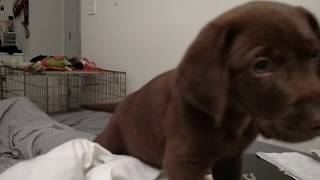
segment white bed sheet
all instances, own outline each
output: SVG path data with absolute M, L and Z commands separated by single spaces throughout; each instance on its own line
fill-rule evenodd
M 154 180 L 163 179 L 160 171 L 143 163 L 137 159 L 127 156 L 114 155 L 97 144 L 83 139 L 77 139 L 68 142 L 57 147 L 45 154 L 37 157 L 33 159 L 21 162 L 10 168 L 0 175 L 0 180 L 44 180 L 42 179 L 51 180 L 55 180 L 59 179 L 64 180 Z

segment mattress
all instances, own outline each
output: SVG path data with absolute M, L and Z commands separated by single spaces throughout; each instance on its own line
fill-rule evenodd
M 104 112 L 100 112 L 87 110 L 84 109 L 79 111 L 64 113 L 50 114 L 49 116 L 36 107 L 31 101 L 26 98 L 14 98 L 11 99 L 0 101 L 0 114 L 1 118 L 0 125 L 0 173 L 21 161 L 27 159 L 31 159 L 41 154 L 44 154 L 50 150 L 64 143 L 74 139 L 86 139 L 90 141 L 106 127 L 112 114 Z M 256 151 L 263 150 L 267 153 L 270 146 L 263 143 L 255 142 L 246 150 L 246 154 L 255 154 Z M 274 152 L 274 147 L 269 150 Z
M 101 112 L 82 109 L 82 110 L 73 112 L 69 112 L 53 114 L 48 115 L 53 119 L 63 124 L 71 127 L 74 128 L 79 131 L 86 132 L 91 134 L 98 135 L 107 125 L 112 115 L 111 113 Z M 246 150 L 246 154 L 254 154 L 258 151 L 264 150 L 266 152 L 272 152 L 275 150 L 281 149 L 283 152 L 283 147 L 274 146 L 270 146 L 270 145 L 262 142 L 256 141 L 254 141 Z

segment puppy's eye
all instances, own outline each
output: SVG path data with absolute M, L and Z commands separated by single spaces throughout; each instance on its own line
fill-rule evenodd
M 312 61 L 319 62 L 320 60 L 320 51 L 314 51 L 311 55 L 310 60 Z
M 261 57 L 257 58 L 253 66 L 253 70 L 252 68 L 254 74 L 262 76 L 260 75 L 267 75 L 273 72 L 273 63 L 271 59 L 267 57 Z

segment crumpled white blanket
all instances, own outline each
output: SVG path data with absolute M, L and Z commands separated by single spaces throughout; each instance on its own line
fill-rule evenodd
M 97 144 L 84 139 L 77 139 L 68 142 L 57 147 L 45 154 L 32 159 L 21 162 L 8 169 L 0 175 L 0 180 L 58 180 L 135 180 L 158 180 L 161 176 L 161 171 L 145 164 L 133 157 L 114 155 Z

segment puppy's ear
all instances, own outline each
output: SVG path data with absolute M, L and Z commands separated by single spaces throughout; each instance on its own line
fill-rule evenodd
M 228 73 L 228 61 L 227 61 L 232 43 L 236 35 L 235 31 L 229 26 L 220 26 L 216 25 L 212 22 L 203 29 L 187 51 L 182 61 L 177 69 L 177 88 L 185 102 L 200 111 L 213 118 L 217 126 L 220 125 L 224 115 L 227 102 L 229 82 Z
M 306 17 L 312 29 L 318 38 L 319 40 L 320 38 L 320 28 L 318 20 L 317 20 L 313 14 L 309 11 L 302 7 L 297 7 L 298 11 L 302 12 Z

